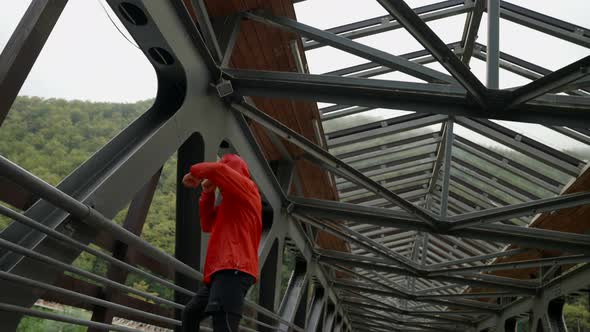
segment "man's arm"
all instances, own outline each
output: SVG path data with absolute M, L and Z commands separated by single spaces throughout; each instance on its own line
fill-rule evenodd
M 189 174 L 198 179 L 206 179 L 212 182 L 216 186 L 220 188 L 223 192 L 240 197 L 246 197 L 250 194 L 248 190 L 251 187 L 248 185 L 250 180 L 224 164 L 215 162 L 204 162 L 191 166 Z

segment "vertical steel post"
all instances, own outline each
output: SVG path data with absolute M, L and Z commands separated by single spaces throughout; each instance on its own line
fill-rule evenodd
M 320 286 L 316 284 L 313 295 L 308 322 L 305 329 L 306 332 L 317 332 L 322 325 L 322 320 L 326 299 L 325 301 L 324 289 Z
M 488 0 L 487 9 L 488 17 L 488 42 L 486 54 L 487 54 L 487 87 L 491 89 L 499 89 L 499 57 L 500 53 L 499 44 L 500 6 L 500 0 Z
M 198 134 L 192 134 L 183 144 L 178 150 L 177 173 L 176 218 L 175 257 L 184 263 L 197 270 L 200 270 L 201 232 L 199 219 L 198 198 L 200 194 L 200 189 L 197 190 L 184 188 L 182 184 L 182 179 L 192 164 L 204 161 L 205 146 L 202 137 Z M 175 277 L 176 279 L 176 284 L 184 288 L 194 291 L 198 290 L 198 283 L 178 272 Z M 182 303 L 187 303 L 189 299 L 185 294 L 175 292 L 175 302 Z M 182 313 L 177 309 L 175 313 L 176 319 L 180 319 Z M 175 331 L 180 331 L 180 328 L 176 326 Z
M 277 238 L 273 244 L 260 273 L 259 284 L 259 304 L 263 307 L 271 311 L 276 312 L 280 295 L 283 248 L 283 247 Z M 275 325 L 276 321 L 264 315 L 258 315 L 258 320 L 264 324 Z M 262 325 L 258 325 L 258 330 L 263 332 L 272 331 L 274 330 Z
M 336 316 L 335 308 L 333 304 L 331 302 L 328 306 L 324 324 L 324 331 L 332 331 L 334 324 Z
M 565 323 L 563 314 L 563 310 L 565 303 L 564 297 L 559 297 L 549 302 L 547 310 L 547 317 L 552 331 L 567 331 L 566 323 Z
M 504 325 L 504 332 L 516 332 L 517 330 L 517 324 L 518 322 L 516 318 L 508 318 L 510 319 L 506 319 Z
M 454 135 L 453 133 L 454 121 L 454 117 L 450 117 L 447 121 L 446 135 L 444 139 L 446 140 L 445 145 L 444 160 L 444 173 L 442 189 L 441 196 L 441 209 L 440 213 L 443 218 L 447 216 L 448 202 L 449 189 L 450 175 L 452 155 L 452 147 Z

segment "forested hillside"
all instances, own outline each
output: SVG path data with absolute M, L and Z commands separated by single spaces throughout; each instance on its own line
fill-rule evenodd
M 149 100 L 131 104 L 99 103 L 53 99 L 43 99 L 35 97 L 18 97 L 0 131 L 0 154 L 6 157 L 51 184 L 55 185 L 119 132 L 150 107 L 153 101 Z M 151 242 L 168 252 L 173 253 L 173 241 L 168 240 L 174 233 L 174 208 L 175 160 L 170 160 L 167 164 L 161 178 L 143 235 Z M 4 228 L 7 220 L 3 219 L 0 229 Z
M 131 104 L 111 103 L 96 103 L 32 97 L 18 97 L 0 131 L 0 154 L 18 164 L 54 186 L 148 108 L 153 101 L 149 100 Z M 173 255 L 174 249 L 175 219 L 175 169 L 176 161 L 174 156 L 165 166 L 142 235 L 147 241 Z M 590 325 L 590 319 L 581 302 L 577 301 L 568 306 L 566 311 L 570 321 L 580 322 L 583 329 Z M 99 273 L 106 272 L 106 266 L 89 255 L 83 255 L 76 261 L 77 265 Z M 170 291 L 154 285 L 144 283 L 131 276 L 127 283 L 136 287 L 151 291 L 165 297 L 172 297 Z M 588 160 L 590 153 L 586 151 L 575 151 L 575 155 L 582 159 Z M 0 217 L 0 231 L 6 227 L 8 219 Z M 484 161 L 473 159 L 471 162 L 485 169 Z M 125 210 L 117 216 L 116 221 L 120 222 L 124 216 Z M 284 279 L 289 275 L 288 266 L 285 266 Z M 530 160 L 521 160 L 525 164 L 530 164 Z M 458 157 L 462 150 L 456 150 Z M 544 192 L 539 192 L 539 196 L 544 196 Z M 286 263 L 291 263 L 289 258 Z

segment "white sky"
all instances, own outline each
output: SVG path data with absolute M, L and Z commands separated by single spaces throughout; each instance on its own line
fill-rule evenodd
M 28 95 L 97 101 L 131 102 L 155 97 L 157 86 L 154 70 L 141 52 L 125 39 L 113 25 L 98 1 L 105 0 L 70 0 L 21 91 L 21 95 Z M 551 37 L 507 21 L 501 20 L 501 50 L 552 70 L 557 69 L 590 54 L 590 50 Z M 306 0 L 295 5 L 298 18 L 301 22 L 320 28 L 328 28 L 387 14 L 377 1 L 367 0 Z M 566 0 L 557 2 L 553 0 L 510 0 L 510 2 L 583 26 L 589 26 L 590 10 L 587 0 Z M 329 47 L 324 47 L 306 53 L 311 73 L 322 73 L 368 61 Z M 400 54 L 423 49 L 405 30 L 398 30 L 358 39 L 362 43 L 395 54 Z M 0 4 L 0 49 L 3 49 L 31 0 L 9 0 Z M 460 41 L 465 18 L 464 14 L 428 23 L 431 28 L 447 43 Z M 509 124 L 511 128 L 556 147 L 577 147 L 573 141 L 554 135 L 547 139 L 547 132 L 535 125 Z M 501 88 L 526 84 L 527 80 L 501 69 L 500 78 Z M 485 63 L 474 59 L 471 66 L 474 73 L 485 83 Z M 477 42 L 486 44 L 486 18 L 484 14 Z M 410 6 L 417 7 L 437 2 L 441 0 L 407 0 Z M 383 77 L 384 79 L 405 80 L 416 80 L 406 75 L 394 73 Z M 105 4 L 112 18 L 124 30 L 117 18 Z M 376 115 L 391 116 L 391 111 L 371 113 Z M 434 69 L 444 70 L 438 63 L 430 65 Z
M 157 86 L 155 71 L 142 52 L 125 40 L 110 21 L 97 0 L 69 0 L 62 14 L 21 90 L 22 95 L 98 101 L 131 102 L 155 97 Z M 4 47 L 31 0 L 4 0 L 0 6 L 0 49 Z M 111 12 L 111 16 L 119 24 L 117 17 Z

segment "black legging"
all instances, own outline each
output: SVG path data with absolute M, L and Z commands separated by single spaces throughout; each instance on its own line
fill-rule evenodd
M 210 315 L 213 317 L 213 326 L 214 332 L 238 332 L 241 318 L 243 304 L 243 300 L 248 290 L 253 283 L 253 277 L 247 274 L 234 270 L 222 270 L 213 274 L 209 285 L 205 285 L 199 288 L 196 295 L 192 298 L 186 306 L 182 316 L 183 332 L 194 332 L 199 331 L 199 325 L 202 319 Z

